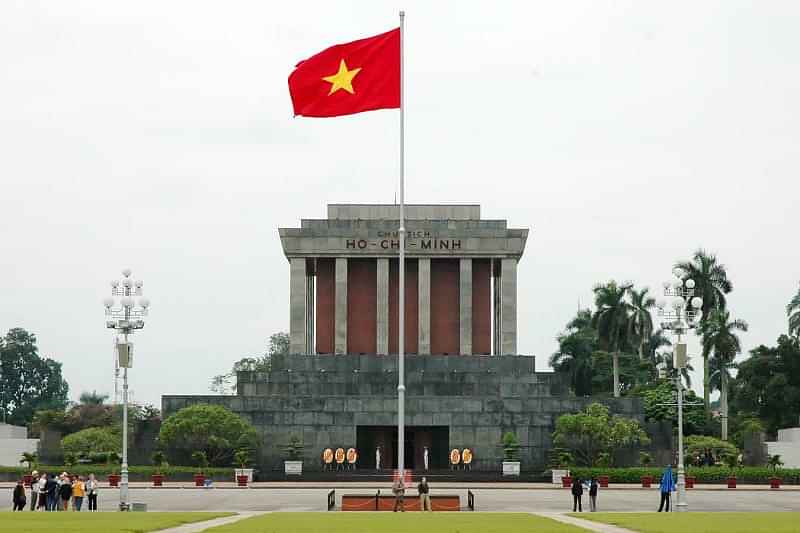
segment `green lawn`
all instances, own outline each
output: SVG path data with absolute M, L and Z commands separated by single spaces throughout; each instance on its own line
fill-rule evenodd
M 762 531 L 770 533 L 795 533 L 800 531 L 800 524 L 797 513 L 781 512 L 746 513 L 710 513 L 689 512 L 685 513 L 583 513 L 570 515 L 576 517 L 615 525 L 643 533 L 752 533 Z
M 586 530 L 559 523 L 548 519 L 521 513 L 487 513 L 453 512 L 425 513 L 415 512 L 403 513 L 381 512 L 321 512 L 317 513 L 272 513 L 209 529 L 208 533 L 477 533 L 586 533 Z
M 26 533 L 30 532 L 85 533 L 143 533 L 234 514 L 232 513 L 188 512 L 184 513 L 162 512 L 132 513 L 106 512 L 93 513 L 83 512 L 4 512 L 0 513 L 0 532 Z

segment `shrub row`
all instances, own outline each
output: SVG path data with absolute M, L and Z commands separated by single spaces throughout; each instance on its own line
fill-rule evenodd
M 659 481 L 663 472 L 663 467 L 597 468 L 575 467 L 570 469 L 572 475 L 580 476 L 583 480 L 595 476 L 608 475 L 610 483 L 639 483 L 642 476 L 651 475 L 655 482 Z M 723 466 L 715 467 L 687 467 L 686 475 L 695 477 L 697 483 L 724 483 L 731 474 L 731 469 Z M 740 467 L 733 470 L 739 483 L 746 484 L 768 484 L 770 479 L 774 474 L 772 470 L 766 467 Z M 785 484 L 800 484 L 800 469 L 787 468 L 777 470 L 777 477 L 781 478 Z
M 199 471 L 198 467 L 188 466 L 165 466 L 159 469 L 153 466 L 130 465 L 129 470 L 129 477 L 134 480 L 149 480 L 151 475 L 159 471 L 168 479 L 172 478 L 191 479 L 194 473 Z M 119 473 L 119 465 L 95 464 L 80 464 L 72 466 L 38 465 L 34 468 L 40 472 L 53 472 L 60 473 L 65 471 L 81 475 L 86 475 L 93 473 L 101 479 L 112 473 Z M 209 467 L 204 470 L 206 477 L 216 480 L 232 480 L 234 468 Z M 0 466 L 0 473 L 20 477 L 30 472 L 24 466 L 14 467 Z

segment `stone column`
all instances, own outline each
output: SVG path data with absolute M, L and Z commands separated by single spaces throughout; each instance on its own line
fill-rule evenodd
M 389 288 L 389 258 L 377 258 L 377 290 L 376 329 L 377 334 L 376 345 L 377 354 L 388 354 L 389 348 L 389 302 L 388 298 Z
M 335 262 L 335 338 L 334 343 L 335 353 L 340 354 L 347 354 L 347 312 L 348 258 L 336 257 Z
M 460 270 L 459 274 L 460 284 L 459 303 L 460 301 L 460 355 L 472 355 L 473 351 L 472 340 L 473 336 L 472 325 L 472 300 L 473 296 L 472 277 L 472 258 L 460 258 Z
M 501 259 L 501 275 L 500 279 L 501 287 L 501 324 L 500 328 L 501 338 L 501 355 L 517 355 L 517 259 L 513 258 L 505 259 Z
M 290 258 L 290 354 L 302 354 L 307 353 L 306 347 L 307 337 L 307 316 L 306 312 L 307 298 L 306 258 Z
M 419 319 L 418 330 L 418 355 L 430 355 L 431 351 L 430 312 L 430 285 L 431 263 L 429 258 L 420 258 L 418 261 L 418 315 Z

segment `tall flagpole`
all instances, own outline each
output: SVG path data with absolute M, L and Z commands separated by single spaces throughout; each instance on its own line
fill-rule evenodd
M 404 472 L 405 468 L 404 445 L 405 441 L 404 400 L 405 392 L 404 377 L 405 303 L 405 243 L 404 190 L 404 15 L 404 11 L 400 11 L 399 15 L 400 19 L 400 142 L 399 193 L 400 200 L 399 213 L 399 289 L 398 301 L 399 305 L 398 374 L 398 470 L 401 480 L 405 479 Z

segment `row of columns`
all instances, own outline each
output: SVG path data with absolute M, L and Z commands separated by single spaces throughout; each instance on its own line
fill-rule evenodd
M 495 308 L 492 344 L 495 354 L 512 355 L 517 354 L 517 303 L 516 298 L 517 258 L 504 258 L 493 262 L 494 295 L 493 300 Z M 313 272 L 308 271 L 306 258 L 290 258 L 290 353 L 307 354 L 316 352 L 313 344 L 314 314 L 314 289 Z M 469 355 L 473 354 L 472 309 L 472 258 L 460 258 L 459 295 L 460 355 Z M 334 349 L 337 354 L 347 354 L 347 307 L 348 259 L 344 257 L 335 258 L 335 274 Z M 431 258 L 418 258 L 418 354 L 429 355 L 431 351 L 430 296 Z M 389 350 L 389 258 L 377 258 L 377 276 L 376 345 L 378 353 L 386 354 Z

